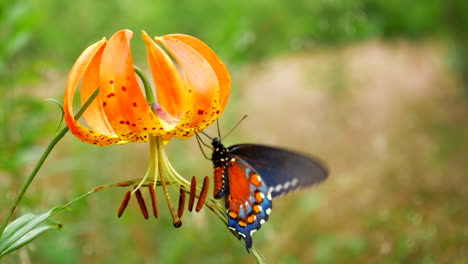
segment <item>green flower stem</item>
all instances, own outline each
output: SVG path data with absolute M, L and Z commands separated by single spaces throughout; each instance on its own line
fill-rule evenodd
M 8 211 L 6 218 L 4 219 L 0 228 L 0 237 L 1 237 L 15 210 L 18 205 L 23 197 L 26 191 L 27 190 L 50 153 L 55 146 L 65 135 L 69 130 L 68 126 L 66 126 L 54 137 L 45 150 L 33 170 L 27 178 L 25 183 L 23 184 L 14 201 Z M 84 112 L 89 106 L 94 99 L 96 98 L 99 93 L 99 88 L 97 88 L 81 108 L 75 116 L 76 120 L 80 118 Z
M 146 76 L 142 71 L 141 69 L 136 66 L 134 66 L 134 70 L 140 78 L 143 83 L 144 88 L 146 96 L 146 100 L 150 106 L 156 103 L 152 88 Z

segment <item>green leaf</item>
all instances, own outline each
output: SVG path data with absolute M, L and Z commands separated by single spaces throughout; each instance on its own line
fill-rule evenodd
M 41 234 L 46 231 L 50 229 L 60 229 L 61 225 L 49 219 L 55 213 L 64 208 L 58 207 L 50 210 L 45 213 L 39 215 L 29 214 L 22 216 L 11 223 L 6 227 L 5 231 L 0 239 L 0 258 L 9 253 L 26 245 L 32 241 Z

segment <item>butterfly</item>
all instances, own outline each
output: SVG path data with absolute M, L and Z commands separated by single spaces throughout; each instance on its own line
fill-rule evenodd
M 271 146 L 255 144 L 238 144 L 226 148 L 219 138 L 212 138 L 212 144 L 213 150 L 211 160 L 214 166 L 214 199 L 225 197 L 225 204 L 227 211 L 228 227 L 244 238 L 247 251 L 252 247 L 252 236 L 268 219 L 272 209 L 272 199 L 294 190 L 321 182 L 328 177 L 329 172 L 326 166 L 319 160 L 293 151 Z

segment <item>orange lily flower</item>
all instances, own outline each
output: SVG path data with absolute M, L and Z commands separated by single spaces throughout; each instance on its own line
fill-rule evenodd
M 71 70 L 65 94 L 64 104 L 65 120 L 72 133 L 84 142 L 101 146 L 149 141 L 149 136 L 159 137 L 167 141 L 172 137 L 187 138 L 204 129 L 217 119 L 226 105 L 230 90 L 230 77 L 223 63 L 209 47 L 201 41 L 191 36 L 180 34 L 173 34 L 155 38 L 170 54 L 178 64 L 180 71 L 168 54 L 143 31 L 143 36 L 147 49 L 149 63 L 156 86 L 157 102 L 152 98 L 145 98 L 138 83 L 129 46 L 129 42 L 133 34 L 130 30 L 120 30 L 108 42 L 104 39 L 88 47 L 80 56 Z M 83 114 L 89 128 L 77 122 L 73 116 L 73 99 L 81 79 L 81 103 L 85 103 L 95 89 L 99 87 L 99 95 Z
M 147 185 L 152 189 L 149 193 L 154 194 L 155 186 L 162 185 L 175 225 L 180 226 L 180 219 L 175 213 L 165 184 L 178 184 L 182 187 L 190 186 L 190 182 L 178 174 L 169 162 L 162 146 L 173 137 L 188 138 L 203 130 L 216 120 L 222 112 L 227 102 L 230 90 L 230 79 L 228 71 L 214 52 L 203 42 L 191 36 L 180 34 L 173 34 L 155 38 L 155 43 L 145 32 L 141 33 L 147 49 L 149 64 L 156 87 L 157 101 L 153 96 L 152 90 L 142 73 L 137 71 L 144 84 L 146 97 L 143 93 L 138 82 L 129 46 L 133 33 L 129 30 L 121 30 L 108 40 L 103 39 L 88 47 L 76 61 L 70 73 L 64 97 L 64 117 L 71 132 L 78 138 L 87 143 L 102 146 L 132 142 L 150 142 L 150 164 L 144 177 L 132 193 L 126 195 L 123 204 L 127 203 L 131 194 L 135 194 L 141 202 L 140 186 Z M 81 81 L 81 102 L 83 106 L 98 88 L 99 93 L 83 113 L 87 126 L 80 123 L 75 119 L 73 111 L 74 96 Z M 151 175 L 155 179 L 147 184 L 146 179 Z M 156 42 L 162 45 L 169 53 L 168 55 Z M 119 209 L 119 216 L 124 211 Z M 166 176 L 172 180 L 164 180 Z

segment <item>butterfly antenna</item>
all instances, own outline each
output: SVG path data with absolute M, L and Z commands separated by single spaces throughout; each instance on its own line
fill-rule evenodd
M 244 115 L 241 120 L 239 120 L 235 126 L 225 135 L 224 136 L 223 138 L 225 138 L 230 134 L 240 125 L 242 121 L 246 119 L 248 115 Z M 221 137 L 220 138 L 221 140 Z
M 212 141 L 214 139 L 211 137 L 203 131 L 200 131 L 200 133 L 201 133 L 205 136 Z
M 209 148 L 213 148 L 212 147 L 206 144 L 201 138 L 198 134 L 195 134 L 197 139 L 197 142 L 201 151 L 203 155 L 207 160 L 211 160 L 206 154 L 202 146 L 202 144 L 207 147 Z
M 211 146 L 203 141 L 201 137 L 197 134 L 195 134 L 197 138 L 197 140 L 199 140 L 202 144 L 208 148 L 212 149 L 212 146 Z M 206 133 L 205 136 L 207 136 Z M 212 140 L 211 137 L 210 140 Z M 204 133 L 203 131 L 202 133 Z
M 218 138 L 221 139 L 220 127 L 219 124 L 219 117 L 216 121 L 217 126 Z

